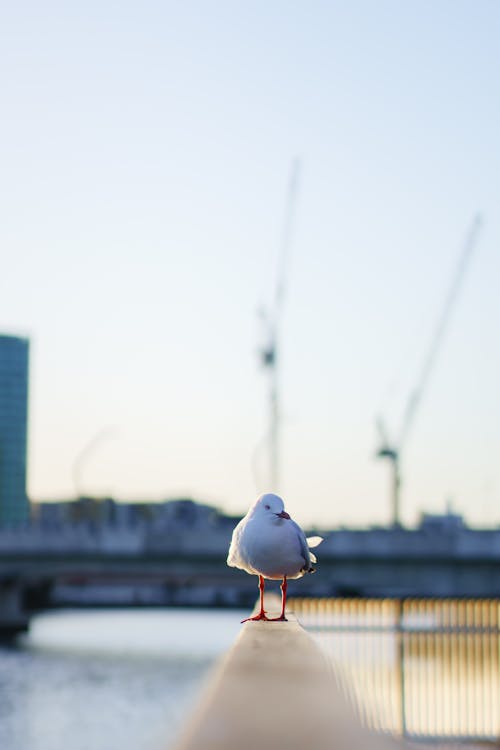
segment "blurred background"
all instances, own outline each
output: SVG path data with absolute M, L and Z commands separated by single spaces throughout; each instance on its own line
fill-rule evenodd
M 387 466 L 372 459 L 379 446 L 374 420 L 382 414 L 391 433 L 396 433 L 435 330 L 463 243 L 477 211 L 485 222 L 405 451 L 404 522 L 415 522 L 421 509 L 441 513 L 448 499 L 475 524 L 497 523 L 500 356 L 494 332 L 498 318 L 499 230 L 496 220 L 499 179 L 499 107 L 495 91 L 500 13 L 495 2 L 484 2 L 396 3 L 257 3 L 245 8 L 239 3 L 88 3 L 81 7 L 61 2 L 15 4 L 1 10 L 1 61 L 4 77 L 1 126 L 2 271 L 0 317 L 2 330 L 32 338 L 28 489 L 31 498 L 52 500 L 74 496 L 73 465 L 85 445 L 104 427 L 115 430 L 86 464 L 81 493 L 131 499 L 195 496 L 234 512 L 244 511 L 257 493 L 251 460 L 267 429 L 267 384 L 256 357 L 266 335 L 258 311 L 271 307 L 277 284 L 290 173 L 295 157 L 300 165 L 280 330 L 282 492 L 292 513 L 304 523 L 358 524 L 389 521 Z
M 500 6 L 492 0 L 427 2 L 227 2 L 25 2 L 1 8 L 0 235 L 0 631 L 7 637 L 30 628 L 22 641 L 1 650 L 0 695 L 6 696 L 0 743 L 7 750 L 147 748 L 176 729 L 211 664 L 228 647 L 239 627 L 239 615 L 256 599 L 256 581 L 224 567 L 231 529 L 261 491 L 279 491 L 292 518 L 324 535 L 323 569 L 301 593 L 317 596 L 500 596 L 500 399 L 499 293 L 500 104 L 496 92 L 500 55 Z M 137 707 L 137 731 L 112 732 Z M 487 694 L 499 695 L 498 667 L 485 678 Z M 488 739 L 500 732 L 500 717 L 493 705 Z M 492 604 L 490 630 L 498 645 L 498 609 Z M 89 729 L 76 739 L 75 722 Z M 133 605 L 159 610 L 121 611 Z

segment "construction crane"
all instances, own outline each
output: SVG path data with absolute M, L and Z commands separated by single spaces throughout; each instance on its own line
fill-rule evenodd
M 267 373 L 269 381 L 269 403 L 268 456 L 268 466 L 269 476 L 267 488 L 278 493 L 280 482 L 280 423 L 281 419 L 279 386 L 280 340 L 282 316 L 293 231 L 296 201 L 300 174 L 300 161 L 296 158 L 292 164 L 287 193 L 283 231 L 278 259 L 276 282 L 273 299 L 270 307 L 260 311 L 264 329 L 264 344 L 259 350 L 260 364 Z
M 74 460 L 72 468 L 72 473 L 75 495 L 77 499 L 83 495 L 83 484 L 82 480 L 85 468 L 90 459 L 94 454 L 99 446 L 106 441 L 117 436 L 118 430 L 115 426 L 105 426 L 93 435 L 91 439 L 87 441 Z
M 391 499 L 392 521 L 394 526 L 400 525 L 400 490 L 401 484 L 400 463 L 402 450 L 415 420 L 415 416 L 425 390 L 427 386 L 448 326 L 452 310 L 455 304 L 473 253 L 476 247 L 482 223 L 481 215 L 477 215 L 474 220 L 465 240 L 445 302 L 415 386 L 410 393 L 404 412 L 400 431 L 396 441 L 391 441 L 388 436 L 383 418 L 379 416 L 376 420 L 376 425 L 381 443 L 375 457 L 387 459 L 390 463 L 391 469 Z

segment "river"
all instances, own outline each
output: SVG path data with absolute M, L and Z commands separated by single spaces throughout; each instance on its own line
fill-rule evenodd
M 39 615 L 33 619 L 29 632 L 13 647 L 0 647 L 0 749 L 5 750 L 162 750 L 171 746 L 183 722 L 196 701 L 212 667 L 235 639 L 244 613 L 234 610 L 163 609 L 159 610 L 111 610 L 59 611 Z

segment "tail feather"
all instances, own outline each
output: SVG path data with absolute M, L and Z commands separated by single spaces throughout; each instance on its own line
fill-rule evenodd
M 323 540 L 323 538 L 319 536 L 311 536 L 313 537 L 308 537 L 306 540 L 309 548 L 313 548 L 319 545 Z

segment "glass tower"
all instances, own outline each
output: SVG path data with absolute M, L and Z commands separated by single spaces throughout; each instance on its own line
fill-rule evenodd
M 26 491 L 28 392 L 29 344 L 28 339 L 0 334 L 0 526 L 12 525 L 29 520 L 29 504 Z

